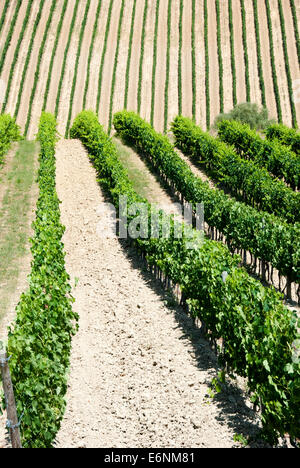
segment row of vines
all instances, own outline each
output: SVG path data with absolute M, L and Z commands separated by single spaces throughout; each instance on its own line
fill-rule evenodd
M 66 271 L 62 239 L 64 229 L 60 221 L 59 201 L 56 193 L 55 180 L 55 146 L 57 137 L 56 128 L 57 124 L 55 118 L 50 114 L 43 113 L 40 119 L 39 130 L 37 138 L 40 144 L 39 169 L 38 179 L 39 191 L 31 250 L 33 259 L 29 279 L 29 289 L 22 295 L 16 310 L 16 320 L 9 330 L 7 351 L 11 357 L 10 366 L 18 414 L 22 415 L 20 428 L 23 448 L 51 448 L 65 410 L 66 403 L 65 398 L 67 387 L 67 372 L 69 365 L 72 337 L 76 330 L 78 317 L 72 310 L 73 299 L 69 282 L 69 276 Z
M 296 397 L 300 366 L 293 361 L 293 350 L 292 343 L 297 339 L 296 316 L 292 311 L 284 308 L 281 296 L 273 289 L 265 288 L 256 280 L 250 277 L 244 269 L 239 267 L 240 259 L 232 255 L 225 245 L 207 239 L 191 228 L 185 230 L 182 225 L 183 237 L 178 239 L 171 234 L 169 238 L 139 239 L 133 241 L 146 257 L 148 264 L 158 267 L 173 285 L 179 285 L 186 301 L 195 315 L 205 322 L 208 337 L 224 341 L 219 356 L 220 360 L 228 369 L 247 379 L 253 402 L 260 406 L 264 432 L 270 441 L 276 443 L 278 436 L 287 433 L 293 438 L 298 437 L 299 408 Z M 106 191 L 110 192 L 112 200 L 118 209 L 120 197 L 126 195 L 129 204 L 147 201 L 138 196 L 134 190 L 126 172 L 118 157 L 117 150 L 99 123 L 96 115 L 86 110 L 77 116 L 71 129 L 71 137 L 80 139 L 88 151 L 98 173 L 99 180 L 104 182 Z M 152 158 L 155 159 L 157 154 L 165 154 L 161 135 L 156 135 L 156 139 L 150 138 L 141 130 L 145 145 L 149 146 Z M 122 135 L 124 129 L 126 138 L 135 135 L 126 129 L 126 117 L 134 119 L 133 114 L 116 113 L 113 121 L 116 131 Z M 191 249 L 187 247 L 187 241 L 191 236 L 197 248 Z M 173 221 L 172 231 L 173 235 L 178 224 Z M 127 213 L 129 223 L 132 217 Z
M 225 109 L 226 76 L 224 74 L 224 60 L 228 59 L 232 82 L 232 101 L 234 105 L 238 103 L 238 86 L 237 75 L 240 65 L 236 59 L 237 47 L 243 51 L 244 84 L 246 95 L 246 100 L 250 103 L 252 82 L 251 73 L 255 64 L 259 81 L 261 105 L 266 106 L 265 72 L 262 51 L 261 24 L 257 0 L 251 0 L 251 4 L 246 4 L 246 0 L 237 0 L 237 7 L 231 0 L 227 0 L 226 9 L 222 10 L 220 0 L 215 0 L 211 3 L 205 0 L 201 3 L 203 27 L 201 32 L 204 41 L 203 66 L 205 70 L 205 103 L 206 127 L 210 128 L 216 110 L 212 105 L 212 93 L 218 92 L 218 109 L 221 113 L 230 109 Z M 144 0 L 139 14 L 143 15 L 143 24 L 140 33 L 140 49 L 136 110 L 140 113 L 143 96 L 142 83 L 145 78 L 145 43 L 148 38 L 147 22 L 154 21 L 151 79 L 151 99 L 149 103 L 150 123 L 155 125 L 155 108 L 159 105 L 159 110 L 163 115 L 163 132 L 167 132 L 169 122 L 170 82 L 172 35 L 173 28 L 178 28 L 178 54 L 176 62 L 178 81 L 178 115 L 182 114 L 183 95 L 187 86 L 191 86 L 192 103 L 190 113 L 194 121 L 198 121 L 198 104 L 197 76 L 199 68 L 198 30 L 199 24 L 197 0 L 191 0 L 189 13 L 183 0 L 168 0 L 168 12 L 165 19 L 166 29 L 166 62 L 162 71 L 159 67 L 157 41 L 161 7 L 160 0 L 155 0 L 153 8 L 153 19 L 149 19 L 149 7 L 148 0 Z M 293 127 L 297 126 L 296 108 L 293 96 L 293 78 L 291 70 L 284 8 L 281 0 L 277 0 L 276 12 L 280 21 L 280 31 L 274 31 L 274 21 L 271 14 L 270 0 L 264 0 L 263 5 L 267 18 L 268 53 L 271 67 L 273 93 L 275 97 L 278 122 L 283 122 L 283 115 L 276 63 L 275 34 L 281 33 L 283 55 L 288 87 L 287 92 Z M 112 20 L 112 12 L 115 7 L 114 0 L 110 0 L 102 16 L 103 0 L 97 0 L 97 7 L 88 53 L 85 85 L 81 91 L 83 105 L 85 109 L 91 86 L 90 79 L 93 57 L 96 52 L 95 45 L 100 26 L 105 32 L 99 65 L 96 102 L 90 105 L 100 116 L 103 78 L 107 64 L 107 52 Z M 66 136 L 71 122 L 78 75 L 87 20 L 86 14 L 82 15 L 85 25 L 76 28 L 79 4 L 77 0 L 73 4 L 71 18 L 59 68 L 60 74 L 58 80 L 54 115 L 58 117 L 64 78 L 68 68 L 68 57 L 72 46 L 71 41 L 73 35 L 78 35 L 79 42 L 73 74 L 70 103 L 64 124 Z M 49 33 L 53 29 L 51 20 L 55 6 L 51 3 L 47 24 L 41 38 L 34 80 L 29 100 L 29 110 L 25 118 L 25 135 L 29 133 L 32 111 L 38 85 L 41 79 L 40 72 Z M 20 80 L 16 105 L 14 115 L 18 118 L 23 95 L 34 44 L 37 39 L 37 30 L 43 11 L 44 0 L 40 1 L 38 13 L 34 21 L 32 34 L 28 44 L 23 72 Z M 6 111 L 12 82 L 24 43 L 24 35 L 30 21 L 31 0 L 24 11 L 24 18 L 14 50 L 2 111 Z M 55 35 L 55 41 L 51 53 L 43 100 L 42 110 L 46 110 L 48 104 L 50 85 L 53 80 L 54 64 L 62 32 L 68 1 L 64 0 Z M 137 0 L 132 5 L 128 52 L 126 57 L 125 90 L 121 105 L 126 109 L 128 105 L 128 91 L 131 71 L 133 47 L 133 38 L 136 30 Z M 113 60 L 112 84 L 107 112 L 108 116 L 108 128 L 111 129 L 117 79 L 121 79 L 117 74 L 120 38 L 119 34 L 113 38 L 116 44 L 116 51 Z M 18 0 L 6 36 L 0 55 L 0 76 L 3 69 L 20 12 L 21 0 Z M 250 63 L 251 57 L 248 53 L 250 31 L 247 26 L 248 7 L 252 7 L 255 35 L 255 41 L 257 64 Z M 218 87 L 212 87 L 211 51 L 212 33 L 214 37 L 218 64 Z M 157 104 L 156 74 L 165 72 L 164 104 Z M 295 0 L 290 0 L 289 5 L 293 20 L 295 40 L 299 56 L 299 38 Z M 191 54 L 190 83 L 183 83 L 183 56 L 186 52 Z M 185 43 L 183 27 L 186 15 L 191 15 L 191 31 L 190 52 Z M 230 55 L 225 59 L 223 40 L 227 41 L 222 32 L 223 13 L 225 13 L 228 30 L 228 51 Z M 4 26 L 6 16 L 9 10 L 10 2 L 6 0 L 0 17 L 0 29 Z M 241 44 L 236 36 L 234 18 L 237 14 L 241 23 Z M 179 21 L 172 25 L 172 10 L 178 8 Z M 122 1 L 120 7 L 120 17 L 125 7 Z M 216 24 L 216 31 L 210 31 L 214 20 Z
M 250 253 L 255 264 L 258 259 L 277 269 L 279 273 L 287 278 L 289 283 L 299 282 L 300 275 L 298 254 L 299 248 L 299 223 L 295 225 L 290 224 L 272 214 L 261 212 L 254 208 L 231 198 L 221 190 L 210 188 L 208 184 L 195 175 L 189 167 L 174 150 L 172 145 L 166 137 L 158 136 L 154 129 L 137 115 L 131 112 L 117 113 L 118 123 L 117 130 L 124 139 L 136 148 L 138 152 L 147 158 L 168 185 L 185 200 L 193 205 L 203 203 L 205 208 L 205 221 L 209 227 L 214 229 L 223 235 L 222 240 L 226 242 L 232 252 L 238 249 Z M 192 145 L 196 147 L 199 133 L 195 124 L 182 117 L 177 117 L 171 126 L 177 141 L 185 142 L 185 147 L 192 153 Z M 211 151 L 215 159 L 219 158 L 218 151 L 220 147 L 205 133 L 199 144 Z M 243 255 L 243 261 L 247 263 L 246 255 Z

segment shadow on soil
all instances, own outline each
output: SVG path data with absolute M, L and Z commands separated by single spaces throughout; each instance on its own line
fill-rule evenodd
M 234 446 L 239 447 L 243 446 L 243 441 L 248 440 L 247 446 L 253 448 L 271 447 L 263 441 L 259 439 L 259 433 L 261 428 L 258 414 L 246 404 L 247 396 L 234 379 L 230 379 L 226 377 L 226 382 L 221 385 L 222 391 L 216 392 L 212 380 L 217 377 L 220 370 L 216 353 L 203 332 L 193 318 L 184 309 L 179 303 L 177 298 L 173 291 L 166 289 L 158 274 L 154 275 L 149 269 L 145 261 L 138 252 L 136 248 L 127 240 L 118 240 L 132 266 L 141 272 L 144 280 L 147 284 L 156 294 L 162 298 L 165 304 L 172 311 L 182 333 L 181 340 L 188 340 L 192 344 L 197 367 L 199 371 L 206 370 L 211 376 L 211 381 L 204 382 L 212 389 L 210 395 L 207 395 L 207 405 L 213 400 L 219 410 L 219 415 L 216 420 L 228 425 L 238 437 L 237 442 Z

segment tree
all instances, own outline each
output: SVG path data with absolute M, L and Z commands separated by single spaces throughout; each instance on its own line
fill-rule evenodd
M 218 122 L 225 120 L 234 120 L 238 121 L 242 123 L 247 123 L 252 129 L 259 130 L 263 130 L 271 124 L 276 122 L 273 120 L 269 120 L 268 111 L 265 107 L 259 108 L 257 104 L 253 103 L 239 103 L 228 113 L 219 114 L 215 120 L 212 128 L 216 131 Z

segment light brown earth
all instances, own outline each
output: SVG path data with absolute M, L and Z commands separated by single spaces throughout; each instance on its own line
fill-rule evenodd
M 182 71 L 181 69 L 182 77 L 182 114 L 191 118 L 192 114 L 193 95 L 192 90 L 192 65 L 191 42 L 192 20 L 192 0 L 187 0 L 183 2 L 183 13 L 182 36 Z
M 274 93 L 272 73 L 270 54 L 270 48 L 269 37 L 265 4 L 265 2 L 261 2 L 257 1 L 258 11 L 258 15 L 261 20 L 260 23 L 260 31 L 261 51 L 264 80 L 265 85 L 266 101 L 267 108 L 269 112 L 269 117 L 272 118 L 277 119 L 277 114 L 275 97 Z
M 10 2 L 6 15 L 6 16 L 1 33 L 0 40 L 0 53 L 2 53 L 2 51 L 10 26 L 11 21 L 14 13 L 15 12 L 15 8 L 12 2 Z M 2 13 L 2 6 L 4 7 L 5 2 L 1 2 L 1 15 Z
M 82 111 L 83 105 L 83 98 L 85 86 L 86 78 L 87 63 L 89 54 L 89 49 L 92 37 L 96 15 L 96 12 L 98 4 L 98 0 L 93 0 L 90 4 L 86 25 L 84 33 L 81 47 L 81 51 L 78 68 L 79 71 L 78 76 L 76 81 L 76 85 L 73 103 L 73 107 L 71 121 L 71 123 L 78 113 Z M 79 28 L 81 28 L 81 22 L 83 21 L 84 11 L 80 18 L 80 24 Z M 77 49 L 76 52 L 77 55 Z
M 22 26 L 26 11 L 28 2 L 22 2 L 20 8 L 15 26 L 10 45 L 7 52 L 6 56 L 5 65 L 2 70 L 1 79 L 7 83 L 9 78 L 10 70 L 13 59 L 15 47 L 17 43 Z M 6 41 L 6 37 L 9 31 L 11 22 L 14 14 L 13 2 L 11 2 L 7 12 L 0 38 L 0 56 L 1 58 L 3 48 Z M 29 23 L 27 27 L 30 27 Z
M 70 48 L 68 52 L 67 61 L 66 71 L 64 75 L 60 99 L 58 114 L 57 121 L 58 119 L 58 130 L 60 134 L 64 136 L 69 112 L 70 98 L 72 85 L 73 81 L 76 58 L 79 40 L 79 36 L 82 22 L 84 15 L 86 5 L 86 1 L 80 1 L 76 18 L 75 25 L 71 38 Z M 80 99 L 82 103 L 82 96 L 83 88 L 80 93 L 77 93 L 77 97 L 75 99 Z
M 242 20 L 239 0 L 235 0 L 235 2 L 232 2 L 233 7 L 232 8 L 233 19 L 234 39 L 235 60 L 236 68 L 236 76 L 237 98 L 237 103 L 242 103 L 246 101 L 245 73 L 244 52 L 243 48 L 242 31 Z M 263 3 L 262 1 L 257 3 Z
M 40 72 L 40 78 L 37 83 L 32 109 L 32 115 L 31 120 L 28 131 L 28 139 L 34 139 L 38 129 L 38 124 L 40 116 L 43 103 L 45 90 L 48 76 L 48 72 L 53 48 L 56 36 L 57 25 L 58 25 L 62 10 L 63 2 L 58 2 L 55 10 L 53 16 L 51 26 L 49 30 L 41 63 Z
M 157 131 L 162 133 L 164 129 L 164 111 L 165 93 L 166 71 L 166 63 L 167 41 L 167 29 L 168 7 L 168 1 L 167 0 L 160 2 L 159 17 L 158 25 L 157 44 L 157 70 L 155 84 L 154 124 L 154 126 L 157 130 Z
M 140 116 L 150 122 L 151 106 L 152 77 L 153 57 L 153 43 L 155 23 L 156 1 L 152 0 L 154 1 L 149 2 L 148 9 L 145 38 L 144 50 L 143 71 L 142 88 L 141 95 L 142 93 Z
M 124 109 L 125 83 L 126 85 L 126 73 L 127 61 L 129 50 L 129 40 L 132 17 L 133 0 L 125 2 L 124 10 L 121 33 L 119 48 L 119 52 L 116 73 L 116 79 L 114 92 L 113 109 L 113 114 Z M 132 47 L 132 51 L 131 58 L 136 52 L 134 47 Z
M 110 28 L 108 37 L 106 54 L 104 63 L 103 74 L 101 97 L 100 102 L 99 115 L 100 123 L 107 129 L 108 125 L 111 88 L 113 71 L 116 50 L 117 44 L 117 37 L 120 13 L 120 2 L 115 0 L 113 4 Z M 125 59 L 126 62 L 127 57 L 127 55 Z
M 170 51 L 170 69 L 169 88 L 169 92 L 168 99 L 169 97 L 168 114 L 168 122 L 172 122 L 172 121 L 178 114 L 178 52 L 179 30 L 179 0 L 172 0 L 171 21 L 171 28 Z
M 287 81 L 282 41 L 281 27 L 280 23 L 280 19 L 278 7 L 278 2 L 275 0 L 269 0 L 270 2 L 274 44 L 276 68 L 278 83 L 280 99 L 282 112 L 282 117 L 283 121 L 287 123 L 288 127 L 292 125 L 291 118 L 291 112 Z
M 24 122 L 22 127 L 23 131 L 25 126 L 24 124 L 27 118 L 27 111 L 29 107 L 29 102 L 32 90 L 34 79 L 34 72 L 30 72 L 36 69 L 40 47 L 44 33 L 49 14 L 50 8 L 47 8 L 47 1 L 43 8 L 40 20 L 37 28 L 36 35 L 36 40 L 34 41 L 30 59 L 29 64 L 27 70 L 26 77 L 22 93 L 18 115 L 25 116 Z M 37 6 L 38 2 L 33 5 Z M 33 23 L 30 21 L 29 25 Z M 28 45 L 28 41 L 26 44 Z
M 224 112 L 230 111 L 233 107 L 232 84 L 231 60 L 230 39 L 230 34 L 228 12 L 228 0 L 220 1 L 220 12 L 221 34 L 222 51 L 223 67 L 223 75 L 224 97 Z
M 289 47 L 288 46 L 289 61 L 291 76 L 293 82 L 296 80 L 300 80 L 300 65 L 298 59 L 294 31 L 294 27 L 291 8 L 289 6 L 289 0 L 282 0 L 284 16 L 285 20 L 285 25 L 287 40 Z M 296 113 L 297 117 L 297 121 L 300 122 L 300 102 L 295 102 Z M 296 9 L 298 7 L 298 13 L 300 10 L 300 6 L 296 2 Z
M 216 10 L 212 5 L 212 8 L 208 8 L 208 34 L 209 56 L 209 71 L 210 93 L 210 110 L 211 122 L 212 124 L 215 118 L 219 113 L 220 111 L 219 86 L 219 68 L 217 46 L 217 29 Z
M 141 42 L 143 22 L 143 18 L 145 2 L 143 1 L 137 1 L 134 27 L 133 38 L 132 44 L 133 43 L 131 59 L 131 63 L 129 79 L 128 92 L 128 100 L 127 109 L 131 111 L 137 111 L 137 94 L 138 86 L 139 70 L 141 47 Z
M 256 37 L 255 32 L 254 17 L 253 4 L 252 0 L 245 0 L 246 22 L 247 37 L 249 66 L 250 93 L 251 97 L 251 102 L 256 103 L 259 105 L 261 104 L 261 93 L 259 83 L 258 69 L 257 62 L 257 56 Z
M 99 74 L 99 70 L 100 66 L 105 33 L 106 25 L 106 21 L 108 9 L 109 2 L 106 1 L 102 3 L 99 19 L 98 27 L 91 61 L 89 86 L 88 89 L 86 105 L 86 109 L 96 110 L 97 94 L 98 90 Z
M 200 125 L 204 129 L 206 129 L 206 108 L 205 85 L 205 58 L 204 29 L 204 17 L 203 12 L 204 8 L 204 4 L 203 0 L 197 0 L 195 7 L 195 15 L 196 19 L 195 24 L 195 51 L 196 73 L 196 124 Z
M 18 60 L 15 67 L 6 109 L 7 112 L 14 114 L 16 104 L 21 80 L 27 52 L 26 47 L 24 49 L 24 44 L 28 44 L 31 36 L 36 15 L 38 11 L 38 4 L 36 3 L 32 5 L 30 17 L 23 39 L 23 46 L 19 52 Z M 5 63 L 1 77 L 7 84 L 9 76 L 10 69 L 14 54 L 17 45 L 27 7 L 27 2 L 22 2 L 17 21 L 15 27 L 10 46 L 7 53 Z M 25 123 L 23 120 L 21 125 Z
M 72 20 L 74 6 L 75 2 L 73 0 L 70 2 L 68 2 L 66 11 L 64 17 L 61 34 L 59 40 L 53 65 L 53 70 L 51 78 L 47 103 L 46 110 L 49 112 L 54 113 L 55 109 L 57 92 L 58 88 L 64 55 L 65 48 L 67 43 L 71 20 Z M 51 55 L 49 59 L 50 61 Z M 42 106 L 43 100 L 41 104 Z M 56 29 L 55 34 L 56 36 Z

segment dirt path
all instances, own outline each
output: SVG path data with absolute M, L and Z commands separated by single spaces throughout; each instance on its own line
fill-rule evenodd
M 5 19 L 1 33 L 0 40 L 0 53 L 1 55 L 2 51 L 11 22 L 13 15 L 15 11 L 15 5 L 12 3 L 14 2 L 10 2 L 8 9 L 6 13 Z M 1 3 L 3 6 L 4 7 L 5 2 L 1 2 Z M 1 15 L 2 13 L 2 7 L 1 9 Z
M 228 1 L 220 1 L 220 12 L 221 34 L 222 49 L 223 69 L 223 76 L 224 98 L 224 112 L 230 111 L 233 107 L 233 102 L 232 89 L 233 83 L 232 79 L 231 62 L 230 36 L 229 22 L 228 11 Z
M 86 109 L 96 110 L 96 106 L 98 86 L 99 76 L 99 70 L 100 66 L 105 33 L 109 2 L 108 1 L 102 2 L 101 9 L 100 13 L 98 26 L 91 61 L 89 86 L 87 95 L 86 104 Z
M 53 65 L 51 80 L 48 97 L 46 110 L 49 112 L 54 113 L 55 109 L 56 100 L 58 85 L 60 78 L 61 71 L 65 49 L 68 38 L 69 30 L 72 19 L 75 2 L 73 1 L 68 1 L 66 10 L 63 22 L 61 34 L 59 40 Z M 55 37 L 56 35 L 57 23 L 56 25 L 55 32 Z
M 22 122 L 22 127 L 24 130 L 24 123 L 26 122 L 29 105 L 29 102 L 31 94 L 34 81 L 37 64 L 38 59 L 39 51 L 48 19 L 49 16 L 50 4 L 47 8 L 47 1 L 42 11 L 41 18 L 37 30 L 35 38 L 28 68 L 25 83 L 23 90 L 22 95 L 18 116 L 18 121 Z M 29 138 L 33 138 L 34 136 L 29 135 Z
M 259 84 L 259 80 L 257 62 L 256 35 L 255 37 L 254 17 L 253 4 L 252 0 L 245 0 L 246 23 L 247 35 L 247 45 L 249 64 L 249 72 L 250 90 L 251 102 L 256 103 L 261 107 L 261 93 Z
M 114 93 L 113 110 L 113 114 L 124 109 L 125 83 L 126 85 L 126 73 L 127 61 L 129 50 L 129 40 L 132 17 L 133 0 L 130 0 L 125 2 L 121 33 L 119 49 L 119 53 L 116 74 L 116 79 Z M 132 46 L 131 59 L 136 53 L 134 42 Z M 132 69 L 130 65 L 129 77 Z
M 5 62 L 1 75 L 1 79 L 2 79 L 7 83 L 13 58 L 14 53 L 21 29 L 25 15 L 27 7 L 27 2 L 22 2 L 19 10 L 17 20 L 14 29 L 10 44 L 6 55 Z M 7 11 L 0 39 L 0 56 L 1 58 L 3 47 L 4 47 L 11 23 L 15 10 L 13 3 L 11 1 L 9 7 Z
M 288 46 L 289 62 L 291 74 L 292 81 L 299 80 L 300 78 L 300 71 L 295 39 L 294 30 L 294 26 L 293 22 L 292 13 L 289 0 L 283 0 L 282 2 L 284 14 L 285 22 L 285 26 Z M 295 102 L 295 105 L 298 125 L 300 125 L 300 102 Z
M 237 103 L 241 103 L 246 102 L 245 72 L 244 53 L 242 35 L 242 19 L 241 15 L 240 2 L 239 0 L 235 0 L 235 2 L 232 2 L 233 25 L 234 35 L 234 48 L 235 52 L 236 74 L 237 100 Z M 264 2 L 258 2 L 259 4 Z M 266 44 L 266 42 L 263 43 Z
M 291 117 L 291 112 L 288 89 L 283 49 L 280 19 L 277 0 L 270 0 L 270 5 L 272 21 L 273 35 L 275 55 L 275 60 L 277 75 L 280 98 L 281 105 L 282 111 L 282 115 L 283 123 L 289 126 L 292 126 Z
M 273 118 L 277 120 L 277 114 L 275 97 L 274 93 L 272 73 L 270 57 L 269 33 L 268 30 L 267 17 L 266 13 L 265 2 L 258 1 L 257 3 L 260 31 L 261 50 L 263 69 L 264 80 L 265 84 L 266 102 L 267 108 L 269 112 L 269 118 Z
M 38 4 L 33 2 L 28 24 L 26 29 L 16 65 L 15 66 L 6 108 L 6 112 L 12 115 L 14 114 L 22 74 L 27 52 L 27 48 L 26 46 L 30 40 L 36 15 L 38 11 Z M 7 53 L 5 63 L 3 70 L 2 77 L 7 83 L 14 54 L 17 44 L 22 27 L 27 7 L 27 2 L 22 2 L 15 27 L 10 46 Z
M 210 99 L 211 125 L 220 111 L 219 84 L 219 68 L 217 50 L 217 26 L 216 11 L 214 6 L 215 2 L 213 2 L 213 6 L 211 3 L 208 9 L 208 26 L 209 66 Z
M 118 240 L 97 236 L 97 231 L 108 222 L 109 214 L 104 198 L 96 182 L 96 176 L 79 141 L 59 141 L 57 148 L 57 189 L 61 204 L 62 223 L 66 225 L 64 240 L 66 254 L 66 267 L 74 284 L 75 277 L 79 278 L 78 286 L 73 291 L 76 301 L 74 306 L 80 315 L 79 331 L 74 338 L 65 417 L 57 437 L 56 447 L 233 447 L 233 434 L 249 427 L 249 409 L 233 394 L 217 401 L 207 398 L 208 386 L 215 374 L 215 361 L 207 344 L 187 316 L 177 306 L 167 306 L 166 296 L 148 273 L 142 271 L 140 263 L 131 249 L 124 250 Z
M 206 103 L 205 90 L 205 54 L 204 31 L 204 4 L 203 0 L 197 0 L 196 2 L 195 17 L 196 15 L 195 28 L 195 50 L 196 72 L 196 124 L 201 126 L 201 128 L 206 129 L 206 108 L 205 101 Z
M 129 77 L 128 94 L 128 100 L 127 109 L 133 111 L 137 111 L 137 92 L 138 86 L 139 68 L 141 48 L 141 42 L 143 22 L 144 5 L 145 5 L 144 1 L 137 1 L 134 27 L 133 38 L 133 43 L 131 59 L 131 65 Z
M 153 0 L 149 2 L 146 26 L 144 50 L 143 73 L 142 87 L 141 94 L 141 108 L 140 113 L 141 117 L 150 122 L 151 108 L 151 101 L 152 79 L 153 51 L 153 42 L 155 25 L 155 21 L 156 1 Z
M 57 120 L 58 118 L 58 130 L 61 135 L 64 135 L 69 112 L 70 100 L 72 86 L 74 74 L 75 64 L 81 26 L 86 6 L 86 1 L 80 1 L 77 14 L 74 28 L 71 39 L 70 47 L 68 53 L 66 67 L 65 71 L 60 99 L 59 110 Z M 73 100 L 75 101 L 81 97 L 81 92 L 79 96 L 77 90 L 77 97 Z M 82 69 L 81 73 L 84 74 Z M 82 97 L 81 100 L 82 103 Z
M 71 121 L 72 122 L 74 118 L 78 113 L 82 111 L 83 105 L 83 98 L 85 86 L 86 77 L 87 69 L 87 63 L 89 54 L 89 50 L 92 37 L 98 4 L 98 0 L 92 0 L 90 4 L 87 20 L 82 43 L 81 47 L 81 51 L 78 68 L 78 72 L 76 82 L 75 96 L 73 101 L 73 105 Z M 84 13 L 80 18 L 80 22 L 82 22 Z M 94 86 L 94 82 L 90 82 L 90 86 Z M 80 26 L 81 29 L 81 23 Z
M 193 94 L 192 83 L 192 55 L 191 42 L 192 20 L 192 0 L 185 0 L 183 8 L 182 39 L 182 114 L 187 117 L 192 117 Z
M 50 62 L 52 52 L 56 36 L 57 26 L 62 12 L 63 2 L 58 2 L 54 12 L 50 29 L 49 30 L 41 63 L 40 72 L 40 79 L 38 80 L 33 103 L 31 120 L 28 132 L 28 139 L 34 138 L 36 133 L 37 133 L 39 120 L 43 104 L 45 90 L 47 81 Z
M 179 33 L 179 0 L 172 0 L 171 19 L 171 28 L 170 51 L 170 67 L 169 90 L 168 120 L 169 124 L 178 114 L 178 55 Z
M 112 10 L 110 28 L 108 36 L 107 44 L 107 48 L 105 58 L 103 70 L 101 95 L 100 99 L 99 116 L 100 123 L 107 129 L 109 120 L 109 112 L 111 91 L 112 79 L 117 42 L 118 28 L 120 16 L 121 2 L 114 0 Z
M 164 112 L 165 94 L 166 72 L 166 59 L 168 27 L 167 25 L 168 15 L 168 0 L 160 1 L 158 26 L 157 43 L 157 63 L 155 81 L 155 93 L 154 116 L 154 128 L 159 132 L 163 133 L 164 129 Z

